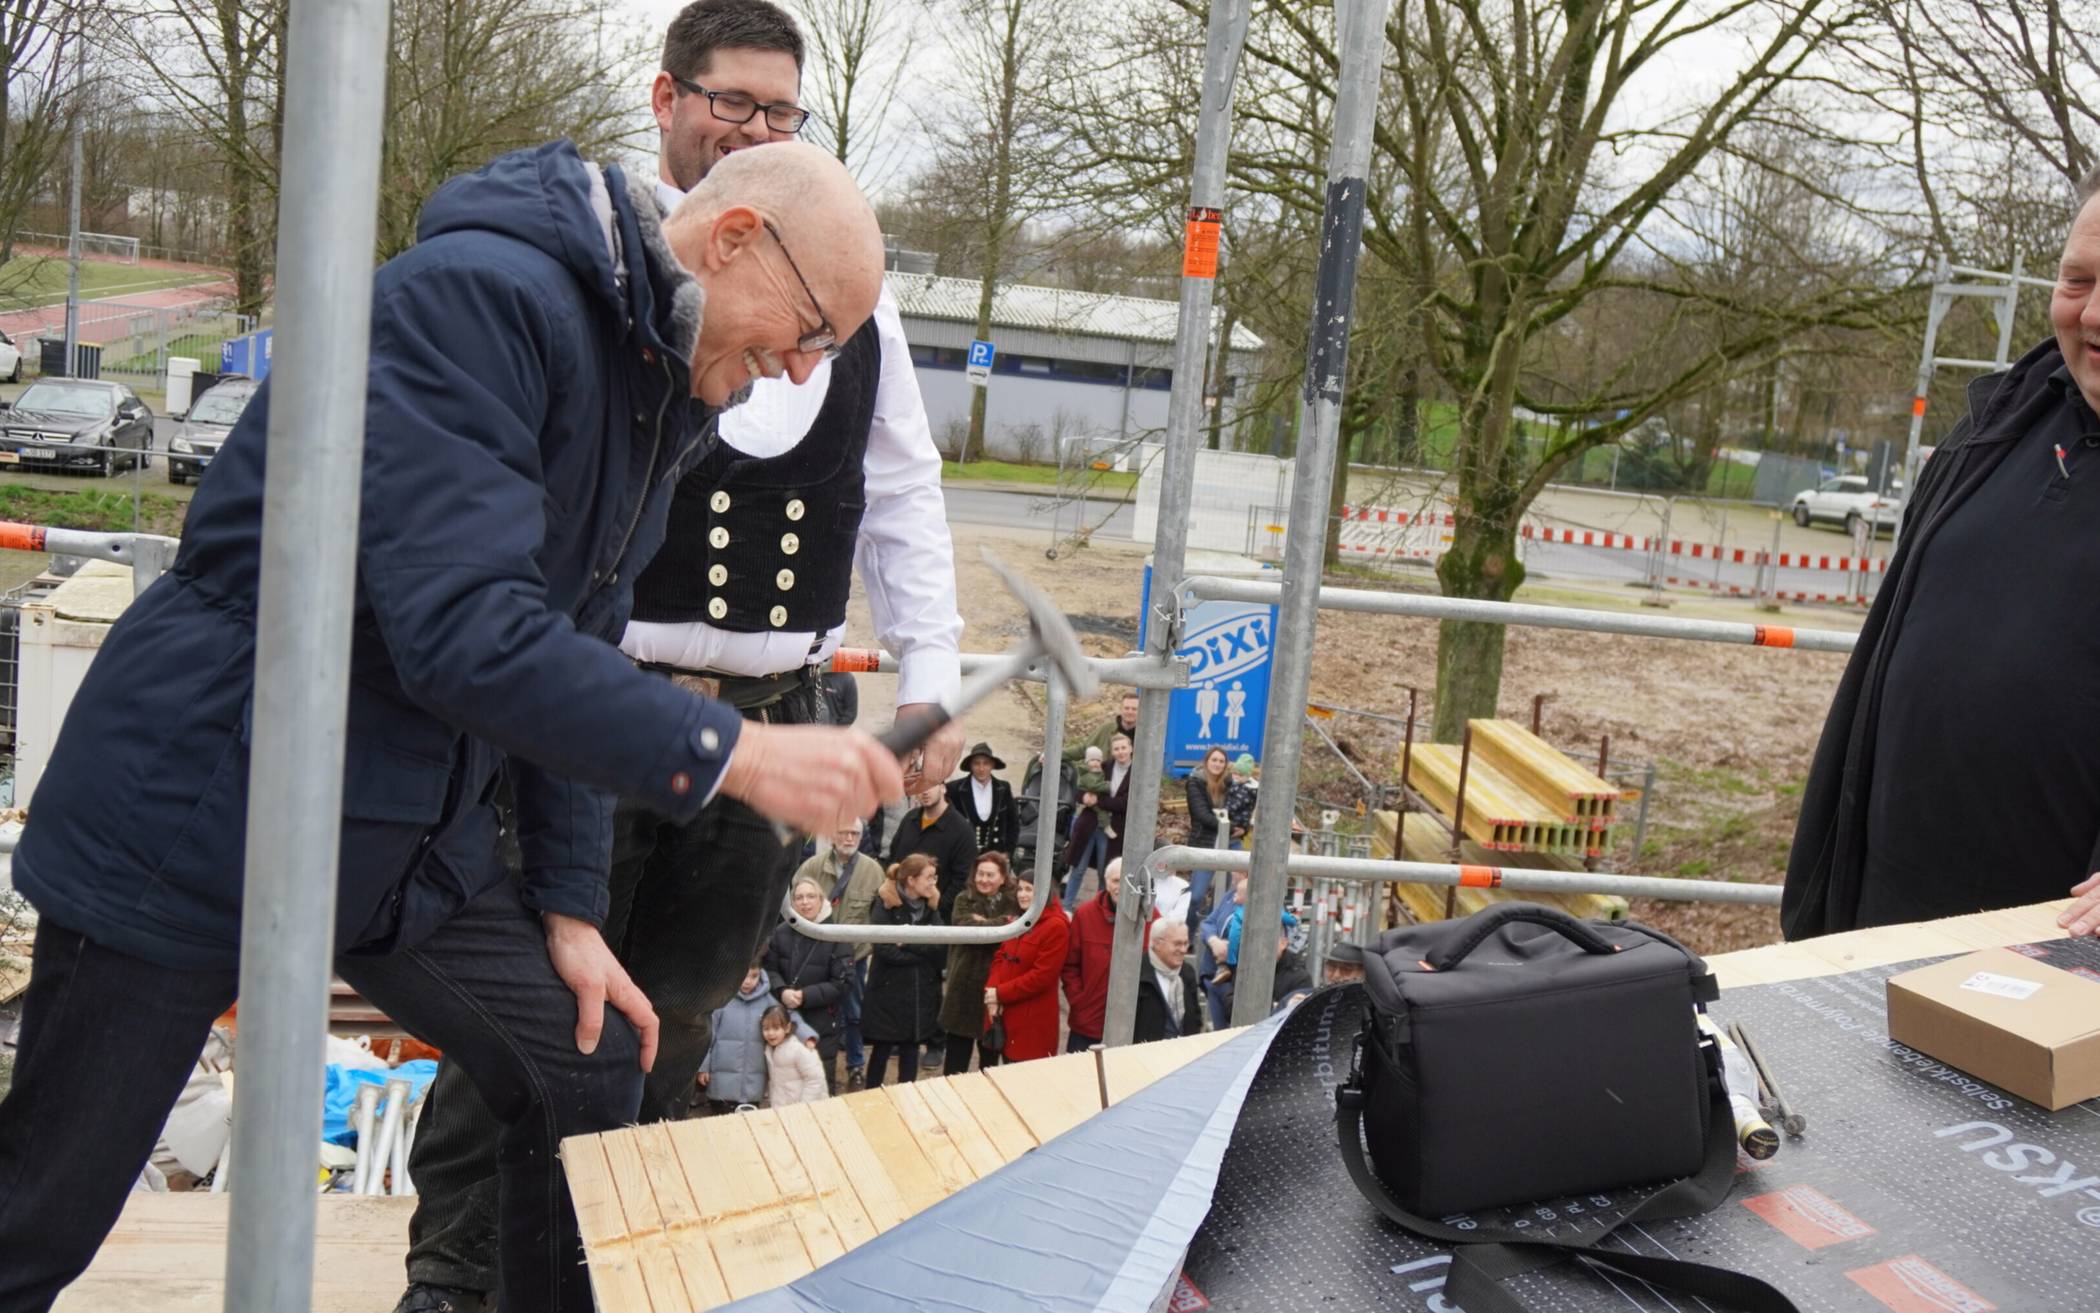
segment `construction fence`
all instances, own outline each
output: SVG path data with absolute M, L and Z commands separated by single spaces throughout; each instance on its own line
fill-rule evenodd
M 206 372 L 218 371 L 223 343 L 256 330 L 256 316 L 234 313 L 232 298 L 220 296 L 169 307 L 105 301 L 83 301 L 79 311 L 78 342 L 100 348 L 98 375 L 156 389 L 163 385 L 170 357 L 194 358 Z M 54 324 L 49 312 L 39 312 L 42 321 L 26 329 L 9 329 L 21 351 L 25 378 L 41 372 L 42 341 L 62 342 L 65 334 L 61 309 Z

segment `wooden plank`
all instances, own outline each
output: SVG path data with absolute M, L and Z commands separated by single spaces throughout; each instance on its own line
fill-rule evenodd
M 850 1095 L 842 1101 L 903 1202 L 908 1217 L 945 1198 L 952 1188 L 944 1183 L 941 1174 L 898 1113 L 897 1108 L 881 1088 Z
M 853 1100 L 863 1099 L 864 1093 L 804 1105 L 823 1136 L 826 1146 L 831 1150 L 875 1231 L 887 1230 L 913 1213 L 847 1105 Z
M 667 1234 L 665 1219 L 641 1153 L 639 1140 L 631 1130 L 600 1135 L 598 1142 L 603 1151 L 626 1221 L 637 1264 L 653 1310 L 674 1310 L 688 1306 L 685 1281 Z
M 932 1114 L 939 1120 L 975 1175 L 980 1178 L 1004 1166 L 1009 1159 L 999 1152 L 953 1086 L 954 1077 L 919 1082 L 910 1087 L 919 1094 Z
M 725 1286 L 734 1300 L 771 1289 L 809 1272 L 813 1266 L 743 1115 L 731 1114 L 678 1123 L 671 1127 L 672 1139 L 692 1195 L 700 1206 Z
M 1109 1095 L 1112 1103 L 1126 1099 L 1158 1080 L 1178 1070 L 1241 1033 L 1237 1030 L 1225 1029 L 1168 1040 L 1113 1049 L 1108 1052 Z
M 973 1183 L 980 1177 L 955 1137 L 930 1108 L 917 1084 L 884 1086 L 883 1091 L 939 1176 L 945 1193 L 952 1193 Z
M 1003 1161 L 1013 1161 L 1036 1146 L 1037 1142 L 1014 1109 L 982 1071 L 949 1078 L 948 1086 L 968 1108 Z
M 844 1254 L 845 1247 L 815 1195 L 808 1175 L 776 1112 L 769 1110 L 744 1117 L 801 1238 L 813 1268 L 820 1266 Z
M 728 1302 L 730 1296 L 715 1255 L 702 1226 L 703 1214 L 688 1183 L 667 1124 L 653 1123 L 617 1133 L 633 1138 L 665 1228 L 669 1248 L 676 1259 L 685 1294 L 684 1303 L 675 1307 L 702 1309 Z
M 985 1074 L 1018 1114 L 1038 1143 L 1045 1143 L 1102 1109 L 1097 1078 L 1091 1054 L 1069 1054 L 1022 1063 L 999 1065 Z
M 57 1313 L 219 1313 L 223 1303 L 229 1199 L 226 1194 L 136 1192 L 127 1196 L 121 1217 L 86 1272 L 56 1298 Z M 318 1198 L 311 1313 L 384 1313 L 401 1294 L 408 1223 L 417 1201 L 412 1198 L 331 1195 Z
M 616 1188 L 602 1135 L 571 1137 L 561 1145 L 561 1156 L 586 1255 L 594 1298 L 599 1307 L 613 1313 L 647 1313 L 654 1308 L 637 1249 L 630 1237 L 631 1229 Z
M 834 1225 L 842 1244 L 849 1249 L 871 1240 L 878 1232 L 857 1194 L 850 1179 L 808 1104 L 793 1104 L 778 1110 L 779 1120 L 807 1176 L 814 1199 Z

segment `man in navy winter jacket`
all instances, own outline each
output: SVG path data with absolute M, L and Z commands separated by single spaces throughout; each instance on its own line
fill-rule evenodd
M 630 1121 L 655 1043 L 655 1016 L 601 941 L 612 793 L 645 797 L 665 815 L 691 815 L 718 789 L 773 818 L 820 832 L 903 791 L 897 763 L 855 730 L 747 724 L 731 709 L 636 671 L 612 644 L 626 621 L 631 581 L 660 543 L 671 488 L 712 440 L 713 414 L 759 374 L 801 377 L 870 315 L 881 285 L 881 240 L 873 216 L 841 166 L 813 147 L 781 147 L 727 163 L 669 220 L 619 168 L 590 166 L 564 142 L 507 156 L 444 187 L 424 209 L 417 245 L 375 276 L 336 925 L 337 971 L 393 1017 L 458 1060 L 503 1123 L 500 1258 L 505 1311 L 589 1308 L 590 1296 L 556 1154 L 559 1138 Z M 89 1261 L 137 1175 L 213 1021 L 236 997 L 268 387 L 266 382 L 198 491 L 175 565 L 116 624 L 73 703 L 14 864 L 14 879 L 42 916 L 13 1089 L 0 1109 L 0 1311 L 43 1309 Z M 516 799 L 523 880 L 506 880 L 491 800 L 506 759 Z

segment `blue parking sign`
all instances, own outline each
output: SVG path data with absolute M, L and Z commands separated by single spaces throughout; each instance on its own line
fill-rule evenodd
M 970 367 L 988 369 L 993 366 L 996 350 L 994 343 L 984 340 L 973 340 L 969 349 L 967 362 Z

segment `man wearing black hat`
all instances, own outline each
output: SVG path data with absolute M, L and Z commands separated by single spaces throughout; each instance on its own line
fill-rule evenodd
M 1018 843 L 1019 831 L 1018 812 L 1010 784 L 993 773 L 1005 769 L 1005 763 L 996 756 L 987 742 L 979 742 L 970 748 L 963 763 L 966 774 L 947 784 L 949 806 L 973 827 L 977 853 L 996 851 L 1011 857 Z

